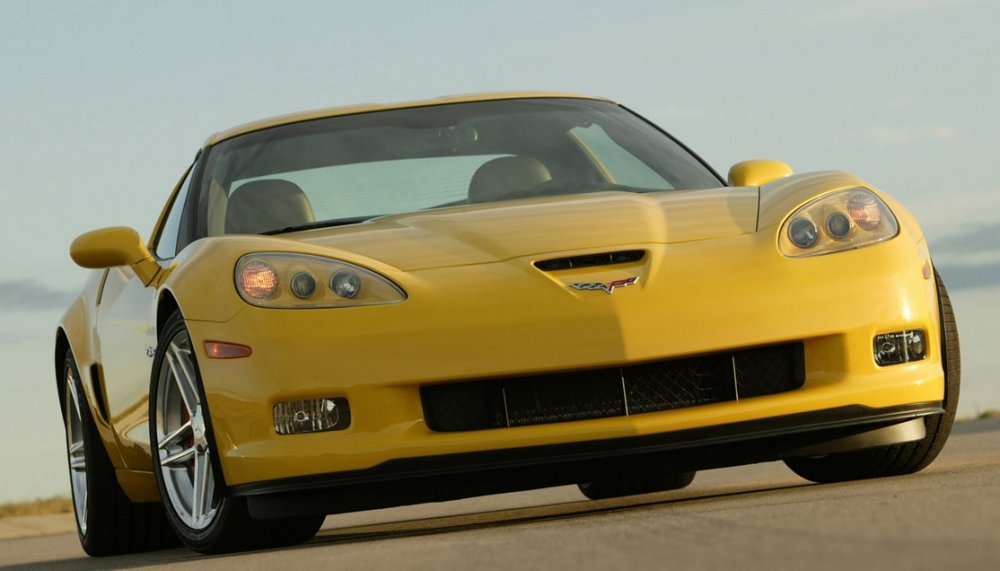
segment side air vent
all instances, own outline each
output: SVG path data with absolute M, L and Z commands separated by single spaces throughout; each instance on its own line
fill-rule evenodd
M 97 364 L 93 364 L 90 369 L 90 378 L 92 385 L 92 393 L 96 401 L 98 411 L 103 421 L 109 422 L 109 417 L 103 389 L 103 385 L 101 376 L 103 372 L 101 367 Z
M 644 250 L 625 250 L 620 251 L 550 259 L 535 262 L 534 265 L 539 269 L 545 271 L 551 271 L 598 266 L 622 264 L 639 261 L 646 255 Z

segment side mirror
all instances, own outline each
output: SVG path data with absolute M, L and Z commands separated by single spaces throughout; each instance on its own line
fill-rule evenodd
M 792 175 L 793 171 L 786 163 L 774 160 L 750 160 L 737 163 L 730 168 L 728 175 L 728 181 L 731 186 L 761 186 L 772 181 Z
M 70 247 L 70 254 L 75 263 L 84 268 L 99 269 L 129 265 L 146 286 L 151 282 L 159 270 L 159 266 L 138 234 L 134 229 L 126 227 L 110 227 L 85 233 L 74 240 Z

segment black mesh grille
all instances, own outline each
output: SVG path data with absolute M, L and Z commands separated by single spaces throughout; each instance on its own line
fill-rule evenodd
M 544 271 L 550 271 L 579 268 L 627 263 L 641 260 L 646 253 L 642 250 L 626 250 L 620 251 L 559 258 L 534 262 L 536 267 Z
M 660 411 L 785 392 L 801 387 L 804 382 L 803 343 L 792 343 L 691 358 L 677 359 L 631 366 L 503 379 L 494 379 L 425 386 L 420 389 L 426 423 L 433 431 L 460 431 L 562 422 Z
M 529 425 L 622 415 L 625 409 L 620 381 L 616 384 L 611 370 L 595 370 L 507 380 L 502 383 L 510 426 Z
M 626 386 L 626 391 L 630 414 L 659 411 L 725 401 L 734 399 L 731 366 L 731 360 L 727 354 L 685 359 L 634 366 L 625 369 L 630 372 Z
M 788 379 L 796 380 L 798 384 L 790 388 L 796 388 L 804 383 L 804 365 L 802 344 L 776 346 L 733 352 L 733 363 L 739 398 L 745 398 L 780 393 L 789 390 Z

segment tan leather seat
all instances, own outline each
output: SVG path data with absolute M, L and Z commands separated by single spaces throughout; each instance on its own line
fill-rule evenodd
M 260 233 L 292 226 L 307 224 L 314 221 L 314 214 L 310 203 L 304 192 L 292 182 L 276 179 L 270 179 L 250 182 L 239 187 L 229 197 L 226 213 L 225 230 L 226 234 L 239 233 Z
M 496 201 L 519 197 L 536 186 L 552 179 L 551 173 L 544 164 L 536 159 L 527 157 L 501 157 L 484 163 L 475 173 L 470 182 L 468 197 L 469 203 L 479 203 Z

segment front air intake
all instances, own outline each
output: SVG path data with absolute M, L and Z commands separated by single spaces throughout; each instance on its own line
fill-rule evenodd
M 805 377 L 803 343 L 791 343 L 688 358 L 677 359 L 620 367 L 499 379 L 491 379 L 425 386 L 420 389 L 426 424 L 431 430 L 444 432 L 478 430 L 632 415 L 729 401 L 790 391 L 803 386 Z

